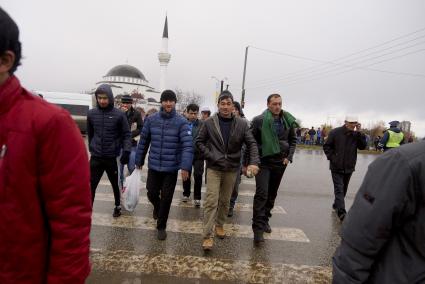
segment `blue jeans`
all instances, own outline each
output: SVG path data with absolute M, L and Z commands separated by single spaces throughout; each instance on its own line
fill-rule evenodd
M 130 175 L 134 170 L 135 168 L 135 161 L 137 146 L 135 146 L 131 148 L 131 151 L 129 159 L 129 163 L 126 165 Z M 119 165 L 120 185 L 123 186 L 125 178 L 124 175 L 124 165 L 122 164 L 118 161 Z

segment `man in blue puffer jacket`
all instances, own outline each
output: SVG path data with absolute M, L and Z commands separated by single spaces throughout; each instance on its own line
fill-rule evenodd
M 189 178 L 189 172 L 192 168 L 193 152 L 192 135 L 187 120 L 182 116 L 176 113 L 175 106 L 177 100 L 176 95 L 172 90 L 165 90 L 161 95 L 161 108 L 159 112 L 149 116 L 145 121 L 142 131 L 136 154 L 136 166 L 139 168 L 143 167 L 146 155 L 150 146 L 148 162 L 148 174 L 146 186 L 148 198 L 154 207 L 153 214 L 153 218 L 157 220 L 158 240 L 166 240 L 166 225 L 177 180 L 178 170 L 181 170 L 183 182 Z

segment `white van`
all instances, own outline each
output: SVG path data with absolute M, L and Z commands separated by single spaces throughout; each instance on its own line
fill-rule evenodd
M 71 93 L 57 92 L 34 91 L 34 95 L 42 95 L 43 99 L 51 103 L 59 106 L 65 109 L 69 112 L 79 128 L 82 133 L 86 133 L 87 129 L 86 123 L 88 110 L 93 108 L 93 104 L 92 95 L 90 94 Z

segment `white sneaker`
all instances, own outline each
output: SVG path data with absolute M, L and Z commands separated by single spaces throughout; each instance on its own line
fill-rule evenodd
M 201 205 L 201 201 L 199 200 L 194 200 L 194 203 L 195 207 L 200 207 Z
M 181 201 L 185 203 L 187 203 L 190 199 L 191 198 L 187 196 L 183 196 Z

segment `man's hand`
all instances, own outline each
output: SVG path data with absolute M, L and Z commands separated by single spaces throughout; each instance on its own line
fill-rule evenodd
M 189 172 L 185 170 L 181 170 L 181 176 L 183 181 L 185 181 L 189 179 Z
M 247 172 L 251 172 L 253 176 L 257 175 L 259 171 L 259 167 L 256 165 L 248 165 L 247 170 Z
M 284 158 L 283 163 L 285 165 L 287 165 L 291 162 L 286 158 Z

